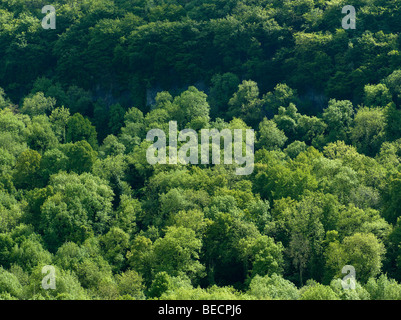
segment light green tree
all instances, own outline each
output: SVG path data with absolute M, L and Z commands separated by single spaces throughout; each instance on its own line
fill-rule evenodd
M 355 233 L 354 235 L 345 237 L 341 243 L 336 241 L 330 243 L 326 250 L 326 276 L 328 279 L 337 276 L 341 277 L 341 270 L 346 265 L 351 265 L 355 268 L 356 274 L 356 279 L 362 283 L 366 283 L 370 277 L 374 277 L 380 273 L 382 266 L 382 262 L 385 252 L 385 246 L 372 234 Z
M 45 97 L 44 93 L 43 92 L 39 92 L 30 97 L 26 97 L 23 102 L 21 109 L 21 113 L 22 112 L 31 116 L 43 115 L 52 111 L 56 103 L 55 99 L 51 97 Z

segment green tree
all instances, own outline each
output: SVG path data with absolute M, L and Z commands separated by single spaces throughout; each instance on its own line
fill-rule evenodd
M 211 112 L 212 116 L 217 117 L 224 117 L 227 111 L 228 107 L 228 103 L 230 99 L 236 91 L 240 83 L 239 77 L 232 73 L 227 73 L 214 75 L 211 80 L 212 85 L 210 89 L 210 93 L 208 96 L 208 100 L 211 106 Z
M 252 126 L 256 126 L 260 122 L 262 114 L 262 108 L 263 102 L 259 96 L 259 89 L 257 83 L 251 80 L 248 81 L 244 80 L 238 87 L 237 91 L 228 102 L 229 108 L 228 115 L 232 117 L 238 117 L 244 120 L 248 125 Z
M 115 271 L 119 271 L 124 267 L 126 255 L 129 243 L 129 235 L 122 230 L 116 227 L 113 227 L 105 234 L 100 237 L 99 242 L 104 258 L 113 266 Z
M 276 244 L 273 238 L 261 235 L 261 236 L 254 238 L 249 237 L 240 239 L 239 243 L 240 257 L 243 261 L 245 265 L 245 271 L 247 271 L 250 277 L 257 275 L 263 276 L 267 275 L 278 274 L 282 273 L 283 257 L 283 248 L 281 243 Z
M 205 267 L 199 262 L 199 254 L 202 244 L 201 240 L 197 238 L 193 230 L 183 227 L 178 227 L 172 226 L 167 228 L 165 236 L 156 240 L 153 246 L 154 258 L 153 268 L 155 273 L 164 271 L 173 276 L 177 276 L 181 274 L 185 274 L 194 280 L 199 277 L 203 277 Z M 176 257 L 173 259 L 170 257 Z
M 280 83 L 275 86 L 274 91 L 266 93 L 263 98 L 265 106 L 266 111 L 273 115 L 278 112 L 279 107 L 284 107 L 284 108 L 288 107 L 290 103 L 297 103 L 297 94 L 296 90 L 291 89 L 288 85 L 284 83 Z
M 27 135 L 26 140 L 28 145 L 30 149 L 36 150 L 42 153 L 57 146 L 58 141 L 52 129 L 50 122 L 46 116 L 42 115 L 43 116 L 34 116 L 30 124 L 28 124 L 26 133 Z
M 49 112 L 51 112 L 54 107 L 56 103 L 55 99 L 50 97 L 46 98 L 43 93 L 44 92 L 39 92 L 34 95 L 30 97 L 26 97 L 23 102 L 21 109 L 21 112 L 25 113 L 32 117 L 32 116 L 43 115 Z
M 23 203 L 19 202 L 14 196 L 4 191 L 0 190 L 0 232 L 6 232 L 10 231 L 15 227 L 21 223 L 23 215 Z
M 109 135 L 104 139 L 103 143 L 99 149 L 99 156 L 100 154 L 102 158 L 104 158 L 108 156 L 115 156 L 120 154 L 124 154 L 126 148 L 123 143 L 119 142 L 118 138 L 113 135 Z
M 299 292 L 295 285 L 281 276 L 276 274 L 273 274 L 270 276 L 267 275 L 263 277 L 257 275 L 251 280 L 248 291 L 248 294 L 257 298 L 261 300 L 298 300 L 299 296 Z
M 370 294 L 366 289 L 366 288 L 361 286 L 361 285 L 358 281 L 354 280 L 355 282 L 355 289 L 345 290 L 343 287 L 343 280 L 341 279 L 333 279 L 330 284 L 330 287 L 336 294 L 341 300 L 371 300 L 371 296 Z
M 300 299 L 303 300 L 339 300 L 338 296 L 336 294 L 329 286 L 325 286 L 321 284 L 318 283 L 301 289 L 301 295 Z
M 128 152 L 132 150 L 136 145 L 137 147 L 146 136 L 145 126 L 144 121 L 144 116 L 142 112 L 138 108 L 132 107 L 125 113 L 124 118 L 124 124 L 126 125 L 121 128 L 121 132 L 118 137 L 119 137 L 119 141 L 123 144 Z
M 0 292 L 7 293 L 8 293 L 13 297 L 17 298 L 21 298 L 22 294 L 23 288 L 18 279 L 15 275 L 5 270 L 1 267 L 0 270 Z
M 401 76 L 401 70 L 395 70 L 388 76 L 383 80 L 384 85 L 389 89 L 393 97 L 393 100 L 398 103 L 401 101 L 401 88 L 400 84 Z
M 306 151 L 307 147 L 308 146 L 304 143 L 306 142 L 296 140 L 290 144 L 283 150 L 289 157 L 293 159 L 297 157 L 300 153 Z
M 257 148 L 264 148 L 267 150 L 273 150 L 278 148 L 282 148 L 287 140 L 287 138 L 284 132 L 278 128 L 275 122 L 266 118 L 259 124 L 259 136 L 257 142 Z
M 396 173 L 390 176 L 388 181 L 385 186 L 384 190 L 382 192 L 382 201 L 383 205 L 382 212 L 384 218 L 390 223 L 394 224 L 397 220 L 400 215 L 401 217 L 400 204 L 400 200 L 399 195 L 401 191 L 401 173 Z
M 401 300 L 401 285 L 393 279 L 389 279 L 386 275 L 382 274 L 377 278 L 370 278 L 365 286 L 366 290 L 368 291 L 370 295 L 372 300 Z
M 150 282 L 153 260 L 153 245 L 152 241 L 148 238 L 142 235 L 136 235 L 132 242 L 130 249 L 127 253 L 126 257 L 127 257 L 130 267 L 134 270 L 138 272 L 144 277 L 145 281 Z
M 391 141 L 397 140 L 397 139 L 401 138 L 401 131 L 400 127 L 401 119 L 401 110 L 393 103 L 389 103 L 386 107 L 384 111 L 386 123 L 386 138 Z
M 364 104 L 368 106 L 369 107 L 384 107 L 389 104 L 392 100 L 392 96 L 388 88 L 384 84 L 380 83 L 381 84 L 373 85 L 365 85 L 364 90 Z
M 97 133 L 95 127 L 91 123 L 89 119 L 85 118 L 79 113 L 75 113 L 72 117 L 70 117 L 67 123 L 66 142 L 76 142 L 84 140 L 88 143 L 95 149 L 97 148 Z
M 356 114 L 354 119 L 354 123 L 350 131 L 350 138 L 353 143 L 353 145 L 357 147 L 359 152 L 365 154 L 369 156 L 375 156 L 385 139 L 386 132 L 385 131 L 386 128 L 385 117 L 383 110 L 378 108 L 359 108 Z
M 42 296 L 46 300 L 87 300 L 91 298 L 81 285 L 77 277 L 73 272 L 64 270 L 55 265 L 56 284 L 56 288 L 47 290 L 43 289 L 40 285 L 43 278 L 42 269 L 43 266 L 38 266 L 32 270 L 32 272 L 29 277 L 29 283 L 24 289 L 25 299 L 36 299 L 38 295 Z
M 132 270 L 128 270 L 116 276 L 117 280 L 117 285 L 119 292 L 120 296 L 127 295 L 137 300 L 145 298 L 143 290 L 145 289 L 142 278 L 136 271 Z
M 328 142 L 334 142 L 338 140 L 347 140 L 348 135 L 348 131 L 352 122 L 354 112 L 352 103 L 346 100 L 338 101 L 334 99 L 330 99 L 328 107 L 323 111 L 323 119 L 327 126 L 327 130 L 326 128 Z
M 57 173 L 61 171 L 67 171 L 69 160 L 68 156 L 58 148 L 54 148 L 56 149 L 49 150 L 44 153 L 41 159 L 40 168 L 41 172 L 40 173 L 41 178 L 47 183 L 47 182 L 51 175 Z
M 18 157 L 16 161 L 14 175 L 14 182 L 17 188 L 26 188 L 30 189 L 38 186 L 40 179 L 39 175 L 39 171 L 41 159 L 41 155 L 35 150 L 27 149 L 21 153 Z
M 20 266 L 25 270 L 30 272 L 37 266 L 41 265 L 42 266 L 51 264 L 52 259 L 52 255 L 45 249 L 40 241 L 33 235 L 26 239 L 25 239 L 20 243 L 14 246 L 10 253 L 10 263 L 18 264 Z
M 356 279 L 362 283 L 366 283 L 370 277 L 374 277 L 379 274 L 381 270 L 383 257 L 385 253 L 385 246 L 372 234 L 355 233 L 354 235 L 344 238 L 342 242 L 331 242 L 326 249 L 326 261 L 327 273 L 326 275 L 328 279 L 336 275 L 341 275 L 342 268 L 346 265 L 351 265 L 355 268 L 356 274 Z
M 3 109 L 7 107 L 10 103 L 6 97 L 6 95 L 4 89 L 0 88 L 0 109 Z
M 181 93 L 181 95 L 175 97 L 173 103 L 172 107 L 171 114 L 172 119 L 177 120 L 179 126 L 184 128 L 188 128 L 188 124 L 197 119 L 202 119 L 204 125 L 208 124 L 209 120 L 210 107 L 207 101 L 207 95 L 203 92 L 192 86 L 190 86 L 187 90 Z M 192 129 L 197 130 L 202 128 L 193 127 Z
M 49 117 L 49 119 L 52 125 L 54 133 L 55 133 L 61 143 L 65 143 L 66 141 L 66 129 L 68 122 L 70 118 L 70 113 L 68 108 L 64 108 L 64 105 L 63 107 L 55 108 L 52 112 Z
M 67 164 L 67 171 L 74 172 L 79 174 L 85 172 L 90 172 L 94 164 L 97 159 L 97 152 L 93 150 L 92 146 L 85 140 L 81 140 L 74 143 L 69 143 L 62 146 L 61 149 L 65 155 L 68 159 Z
M 125 112 L 126 112 L 123 107 L 119 104 L 115 104 L 111 106 L 110 105 L 109 115 L 109 119 L 108 126 L 112 134 L 118 134 L 120 130 L 120 129 L 123 125 Z

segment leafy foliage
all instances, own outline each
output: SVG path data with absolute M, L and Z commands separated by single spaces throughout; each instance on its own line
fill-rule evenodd
M 273 299 L 332 300 L 401 299 L 401 201 L 401 98 L 400 11 L 397 5 L 380 0 L 358 1 L 358 28 L 350 32 L 340 28 L 342 1 L 191 0 L 73 1 L 56 0 L 57 30 L 42 30 L 39 2 L 5 0 L 0 3 L 0 299 Z M 151 165 L 146 161 L 147 131 L 157 128 L 168 132 L 168 121 L 177 121 L 178 129 L 255 129 L 255 168 L 250 176 L 237 176 L 231 165 Z M 39 288 L 43 265 L 55 265 L 57 290 L 44 290 Z M 342 289 L 343 266 L 354 265 L 357 279 L 355 291 Z

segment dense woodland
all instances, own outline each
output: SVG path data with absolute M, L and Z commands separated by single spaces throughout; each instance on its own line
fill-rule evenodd
M 397 0 L 72 0 L 41 1 L 1 0 L 0 11 L 0 299 L 401 299 L 401 149 L 401 1 Z M 248 176 L 235 175 L 235 165 L 150 165 L 146 159 L 146 133 L 155 127 L 167 130 L 170 119 L 178 122 L 178 128 L 255 129 L 255 170 Z M 56 290 L 41 288 L 42 267 L 49 264 L 56 268 Z M 343 30 L 341 8 L 346 5 L 356 6 L 356 29 Z M 51 4 L 56 8 L 56 30 L 42 29 L 42 7 Z M 355 266 L 357 283 L 355 290 L 344 290 L 341 284 L 343 266 Z

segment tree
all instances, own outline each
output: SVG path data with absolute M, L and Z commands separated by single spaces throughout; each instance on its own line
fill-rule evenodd
M 10 103 L 6 97 L 6 96 L 5 92 L 3 88 L 0 88 L 0 109 L 3 109 L 7 107 Z
M 162 294 L 166 292 L 173 287 L 172 283 L 174 278 L 170 276 L 167 272 L 163 271 L 159 272 L 155 275 L 150 287 L 148 291 L 148 295 L 151 297 L 155 297 L 157 298 L 161 296 Z M 193 286 L 188 286 L 191 287 Z
M 35 80 L 32 87 L 31 96 L 39 93 L 43 93 L 45 97 L 53 97 L 56 101 L 56 105 L 58 106 L 62 105 L 66 105 L 68 101 L 68 98 L 62 84 L 60 82 L 56 82 L 49 78 L 45 77 L 40 77 Z
M 389 90 L 386 86 L 385 84 L 379 83 L 381 84 L 373 85 L 365 85 L 364 90 L 364 104 L 369 107 L 384 107 L 389 104 L 392 100 L 392 96 Z
M 391 141 L 397 140 L 397 139 L 401 138 L 401 131 L 400 127 L 401 121 L 401 110 L 397 108 L 395 104 L 393 103 L 389 103 L 384 110 L 385 117 L 386 123 L 386 138 Z
M 30 149 L 36 150 L 42 153 L 57 146 L 58 141 L 52 129 L 50 122 L 46 116 L 42 115 L 43 116 L 34 116 L 30 124 L 28 124 L 26 133 L 27 135 L 26 140 L 28 145 Z
M 247 295 L 243 294 L 231 286 L 227 286 L 221 287 L 214 285 L 209 288 L 205 289 L 199 288 L 190 288 L 187 284 L 186 286 L 179 283 L 174 285 L 174 290 L 169 290 L 160 296 L 160 300 L 243 300 L 241 299 L 247 300 L 251 298 Z
M 120 129 L 123 125 L 124 117 L 126 111 L 124 109 L 120 104 L 115 104 L 110 107 L 109 114 L 109 119 L 108 126 L 112 134 L 118 134 L 120 130 Z
M 300 300 L 339 300 L 338 296 L 335 293 L 329 286 L 325 286 L 321 284 L 318 283 L 301 289 L 301 295 Z
M 69 160 L 68 156 L 64 152 L 59 149 L 55 148 L 56 149 L 49 150 L 44 153 L 40 165 L 40 175 L 43 180 L 46 184 L 51 175 L 57 173 L 61 171 L 67 171 Z
M 243 261 L 245 265 L 245 270 L 251 278 L 257 275 L 262 276 L 276 274 L 280 274 L 282 272 L 283 258 L 282 254 L 283 250 L 281 243 L 276 244 L 273 238 L 263 235 L 253 238 L 249 237 L 240 239 L 238 245 L 240 252 L 240 257 Z
M 116 227 L 113 227 L 105 234 L 100 237 L 99 243 L 105 259 L 113 266 L 115 271 L 119 271 L 124 267 L 125 263 L 125 258 L 127 251 L 129 243 L 129 235 L 122 230 Z
M 390 223 L 394 224 L 397 220 L 400 215 L 401 217 L 400 204 L 400 199 L 399 197 L 401 185 L 401 173 L 396 173 L 389 177 L 389 180 L 382 192 L 382 196 L 383 210 L 382 208 L 383 217 Z
M 120 142 L 119 141 L 117 137 L 113 135 L 108 135 L 104 140 L 102 145 L 99 149 L 99 155 L 101 155 L 103 159 L 104 158 L 108 156 L 115 156 L 120 154 L 124 154 L 126 147 Z
M 211 106 L 211 112 L 214 117 L 224 117 L 226 112 L 228 108 L 228 103 L 230 99 L 236 91 L 240 83 L 239 77 L 232 73 L 227 73 L 214 75 L 211 80 L 212 85 L 208 96 L 208 100 Z
M 39 171 L 41 159 L 41 155 L 35 150 L 27 149 L 20 154 L 17 159 L 16 162 L 14 174 L 14 182 L 17 188 L 33 188 L 39 184 Z
M 70 113 L 68 108 L 64 108 L 64 106 L 60 108 L 55 108 L 52 112 L 49 117 L 49 119 L 52 124 L 53 130 L 56 135 L 61 143 L 65 143 L 66 141 L 66 129 L 68 122 L 70 118 Z
M 279 107 L 284 107 L 284 108 L 288 107 L 290 103 L 296 104 L 297 100 L 297 94 L 296 90 L 291 89 L 286 83 L 280 83 L 275 86 L 274 91 L 266 93 L 263 98 L 266 111 L 271 115 L 275 115 L 278 111 Z
M 287 140 L 287 138 L 284 132 L 278 128 L 275 122 L 266 118 L 259 124 L 259 136 L 257 142 L 257 147 L 259 148 L 263 147 L 267 150 L 273 150 L 278 148 L 282 148 Z
M 0 270 L 0 291 L 4 293 L 6 292 L 10 294 L 13 297 L 17 298 L 21 298 L 22 294 L 23 288 L 17 277 L 13 274 L 9 272 L 1 267 Z
M 338 101 L 334 99 L 330 99 L 328 107 L 323 111 L 323 119 L 327 126 L 326 130 L 328 134 L 327 138 L 329 142 L 334 142 L 338 140 L 347 140 L 348 130 L 352 122 L 352 118 L 354 113 L 353 106 L 351 102 L 346 100 Z
M 365 107 L 363 108 L 359 108 L 356 114 L 354 119 L 354 123 L 350 131 L 350 138 L 353 143 L 353 145 L 357 146 L 359 152 L 365 154 L 369 156 L 375 156 L 385 139 L 386 129 L 385 117 L 383 109 L 375 108 L 369 108 Z
M 60 246 L 55 254 L 55 263 L 60 266 L 76 275 L 82 287 L 86 289 L 96 297 L 106 299 L 106 295 L 109 300 L 114 295 L 115 299 L 118 295 L 118 291 L 114 282 L 111 267 L 102 256 L 98 238 L 92 237 L 79 244 L 67 241 Z
M 199 261 L 199 254 L 202 244 L 200 240 L 196 236 L 194 231 L 188 228 L 171 226 L 167 228 L 165 236 L 156 240 L 153 246 L 154 258 L 153 268 L 155 273 L 163 271 L 167 272 L 170 276 L 177 276 L 183 274 L 194 280 L 202 276 L 205 268 Z
M 386 275 L 382 274 L 377 278 L 370 278 L 365 286 L 366 290 L 368 291 L 372 300 L 401 300 L 401 285 L 393 279 L 389 279 Z
M 299 296 L 299 292 L 295 285 L 281 276 L 276 274 L 273 274 L 270 276 L 267 275 L 263 277 L 257 275 L 251 280 L 248 291 L 248 294 L 257 298 L 261 300 L 298 300 Z
M 128 251 L 126 256 L 129 264 L 132 269 L 140 273 L 144 278 L 147 283 L 151 282 L 153 261 L 154 261 L 153 245 L 152 241 L 148 238 L 142 235 L 136 235 L 133 240 L 129 251 Z
M 300 153 L 306 151 L 307 147 L 308 146 L 304 143 L 306 142 L 296 140 L 290 144 L 283 150 L 289 157 L 293 159 L 297 157 Z
M 165 193 L 166 194 L 161 194 L 159 199 L 160 203 L 160 208 L 158 216 L 153 218 L 153 224 L 157 226 L 161 226 L 165 224 L 165 220 L 168 220 L 172 215 L 177 213 L 182 210 L 200 209 L 202 207 L 202 203 L 206 204 L 209 198 L 206 192 L 202 190 L 198 191 L 189 189 L 183 190 L 180 188 L 174 188 Z
M 326 129 L 326 125 L 322 119 L 314 116 L 310 117 L 311 116 L 301 115 L 297 120 L 296 135 L 300 141 L 304 142 L 309 145 L 316 147 L 320 147 L 320 142 L 323 136 Z
M 30 272 L 37 266 L 42 266 L 51 264 L 52 257 L 50 253 L 45 249 L 44 249 L 42 244 L 37 237 L 35 240 L 35 235 L 31 235 L 29 238 L 22 240 L 22 242 L 14 246 L 10 253 L 10 264 L 17 264 L 25 270 Z
M 283 152 L 279 157 L 275 158 L 277 153 L 271 151 L 263 161 L 268 164 L 256 164 L 252 179 L 254 186 L 254 190 L 261 195 L 262 198 L 271 201 L 283 198 L 290 197 L 293 199 L 299 199 L 307 190 L 310 191 L 316 190 L 318 186 L 316 178 L 312 173 L 310 167 L 306 166 L 295 166 L 289 162 L 284 161 L 285 155 Z M 306 159 L 315 157 L 311 152 L 305 155 Z M 258 155 L 256 153 L 255 158 L 257 159 Z M 287 186 L 293 186 L 290 188 Z
M 322 269 L 324 265 L 323 252 L 323 244 L 325 233 L 325 228 L 329 228 L 327 221 L 335 212 L 335 205 L 332 204 L 335 199 L 335 197 L 317 192 L 316 193 L 308 192 L 297 201 L 287 198 L 276 200 L 272 212 L 272 222 L 266 226 L 266 232 L 282 243 L 286 249 L 285 252 L 286 262 L 294 267 L 291 271 L 293 282 L 297 281 L 302 285 L 305 278 L 312 277 L 316 279 L 321 279 L 322 275 Z
M 143 280 L 141 276 L 137 272 L 133 270 L 128 270 L 118 275 L 117 276 L 117 285 L 120 296 L 127 295 L 133 298 L 138 300 L 140 299 L 144 299 L 145 297 L 143 292 L 145 288 L 143 284 Z
M 56 285 L 56 289 L 47 290 L 41 287 L 40 284 L 43 279 L 42 268 L 44 266 L 38 266 L 33 269 L 28 281 L 29 283 L 24 289 L 25 299 L 36 299 L 41 296 L 46 300 L 86 300 L 91 298 L 81 285 L 76 275 L 72 272 L 68 270 L 64 270 L 55 265 Z
M 22 203 L 16 200 L 14 196 L 4 191 L 0 190 L 0 232 L 9 232 L 14 228 L 21 223 L 23 214 L 22 208 Z
M 300 233 L 292 235 L 291 240 L 289 244 L 289 248 L 290 252 L 289 254 L 293 261 L 294 266 L 299 270 L 299 281 L 302 287 L 303 283 L 303 274 L 308 265 L 311 255 L 310 246 L 310 242 L 305 236 L 304 238 Z
M 196 87 L 190 86 L 187 90 L 181 93 L 181 95 L 175 97 L 173 102 L 171 114 L 172 119 L 177 120 L 179 127 L 188 128 L 189 123 L 197 119 L 201 119 L 204 121 L 203 126 L 205 126 L 209 121 L 210 106 L 207 101 L 207 95 L 203 92 L 198 90 Z M 203 127 L 192 127 L 192 129 L 197 130 Z
M 167 225 L 173 225 L 178 227 L 182 226 L 193 230 L 199 237 L 203 236 L 208 224 L 212 222 L 208 219 L 205 219 L 203 211 L 197 209 L 192 210 L 187 211 L 183 210 L 177 213 L 170 216 L 168 222 L 167 220 Z
M 273 119 L 277 125 L 279 129 L 284 131 L 285 134 L 289 137 L 291 141 L 296 138 L 297 134 L 298 126 L 298 121 L 301 116 L 296 107 L 293 103 L 290 103 L 288 107 L 278 107 L 278 114 L 275 115 Z
M 88 173 L 84 173 L 80 175 L 73 173 L 68 174 L 64 172 L 61 172 L 51 177 L 49 185 L 53 187 L 53 194 L 46 199 L 41 208 L 41 220 L 40 229 L 48 246 L 53 250 L 57 248 L 66 241 L 72 241 L 80 244 L 93 235 L 99 235 L 106 231 L 112 212 L 112 206 L 113 192 L 105 181 Z
M 29 116 L 25 115 L 18 114 L 14 114 L 12 109 L 7 108 L 0 111 L 0 146 L 5 150 L 11 155 L 15 157 L 19 156 L 27 147 L 25 139 L 26 139 L 26 129 L 27 125 L 30 121 Z
M 67 171 L 74 172 L 79 174 L 85 172 L 90 172 L 94 164 L 97 159 L 97 152 L 93 150 L 92 146 L 85 140 L 81 140 L 74 143 L 69 143 L 62 146 L 61 149 L 64 153 L 68 159 L 66 166 L 67 166 Z
M 144 122 L 144 116 L 142 112 L 138 108 L 132 107 L 125 113 L 124 118 L 124 124 L 126 125 L 121 128 L 121 132 L 118 137 L 119 137 L 119 141 L 123 144 L 128 152 L 131 151 L 136 146 L 140 144 L 142 139 L 146 138 L 146 133 L 145 129 L 146 129 Z
M 388 76 L 383 80 L 384 85 L 389 89 L 393 97 L 393 100 L 398 104 L 401 100 L 401 88 L 400 84 L 401 76 L 401 70 L 395 70 Z
M 343 285 L 343 279 L 333 279 L 330 284 L 330 287 L 336 294 L 341 300 L 371 300 L 371 296 L 369 292 L 366 290 L 366 286 L 362 288 L 362 286 L 358 281 L 354 280 L 355 286 L 356 287 L 350 290 L 344 290 Z

